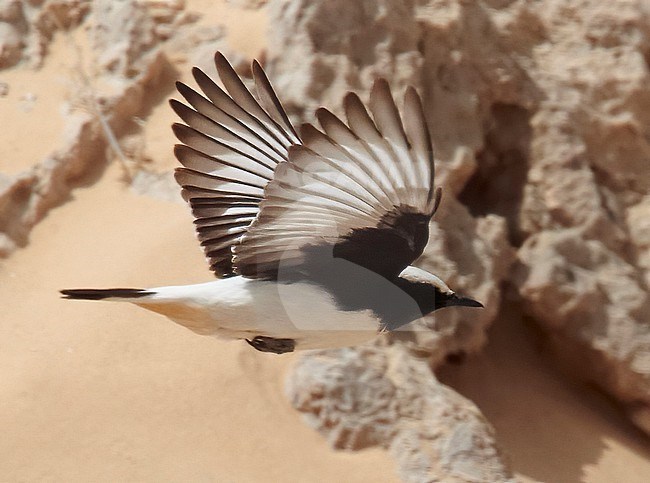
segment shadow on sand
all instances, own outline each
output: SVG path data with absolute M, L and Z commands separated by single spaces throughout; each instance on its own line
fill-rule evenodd
M 500 317 L 488 333 L 489 342 L 481 354 L 468 357 L 462 365 L 447 365 L 436 371 L 439 379 L 476 403 L 495 428 L 497 440 L 509 459 L 515 473 L 527 479 L 556 483 L 585 481 L 590 471 L 610 451 L 621 452 L 620 465 L 625 466 L 625 459 L 644 459 L 650 462 L 650 444 L 648 438 L 633 426 L 607 397 L 582 383 L 569 380 L 557 370 L 544 350 L 540 335 L 530 322 L 526 321 L 518 307 L 506 302 L 502 308 Z M 639 474 L 639 481 L 647 481 Z

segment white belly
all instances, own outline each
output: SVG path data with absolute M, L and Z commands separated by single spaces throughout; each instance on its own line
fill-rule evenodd
M 157 288 L 156 295 L 136 301 L 138 305 L 162 314 L 200 334 L 233 339 L 250 339 L 259 336 L 296 340 L 296 349 L 328 348 L 354 345 L 374 338 L 378 333 L 379 321 L 370 310 L 358 311 L 342 311 L 337 307 L 333 298 L 318 286 L 305 283 L 279 284 L 272 282 L 246 279 L 241 277 L 233 277 L 203 284 L 195 285 Z

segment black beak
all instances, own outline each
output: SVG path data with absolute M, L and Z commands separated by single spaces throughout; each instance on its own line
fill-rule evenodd
M 485 307 L 481 303 L 475 300 L 468 297 L 464 297 L 458 296 L 454 294 L 447 305 L 458 306 L 474 307 L 481 308 Z

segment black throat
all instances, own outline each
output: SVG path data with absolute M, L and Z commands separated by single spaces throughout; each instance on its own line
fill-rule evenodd
M 358 311 L 371 310 L 378 319 L 378 329 L 394 330 L 447 305 L 448 297 L 435 286 L 424 281 L 412 281 L 398 276 L 387 278 L 357 264 L 341 258 L 330 258 L 329 263 L 310 268 L 308 276 L 291 272 L 281 273 L 278 282 L 283 283 L 303 282 L 308 281 L 320 286 L 332 295 L 338 309 L 345 311 Z
M 438 287 L 426 282 L 416 282 L 399 277 L 391 282 L 405 295 L 388 298 L 384 301 L 378 301 L 378 305 L 373 310 L 380 317 L 383 327 L 388 330 L 395 330 L 440 308 L 447 306 L 448 296 L 444 293 L 440 291 Z

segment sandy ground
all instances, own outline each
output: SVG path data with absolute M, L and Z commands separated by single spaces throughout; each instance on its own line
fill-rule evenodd
M 59 288 L 89 286 L 143 286 L 191 283 L 212 279 L 193 235 L 190 215 L 184 204 L 138 195 L 122 183 L 119 166 L 112 164 L 98 182 L 76 190 L 71 200 L 53 211 L 31 232 L 29 245 L 0 263 L 0 433 L 0 481 L 180 481 L 385 482 L 397 480 L 392 459 L 381 449 L 350 453 L 332 451 L 320 435 L 305 426 L 283 396 L 283 376 L 296 356 L 260 354 L 243 344 L 202 338 L 156 315 L 128 305 L 59 300 Z M 650 474 L 650 455 L 647 443 L 608 403 L 588 389 L 564 382 L 537 352 L 532 335 L 524 330 L 516 313 L 504 318 L 491 333 L 491 342 L 484 354 L 469 359 L 463 366 L 442 370 L 441 378 L 478 403 L 492 424 L 516 471 L 526 481 L 573 482 L 647 481 Z M 58 38 L 42 71 L 16 69 L 0 73 L 0 79 L 12 86 L 2 108 L 14 117 L 0 132 L 0 145 L 13 155 L 0 159 L 0 173 L 13 174 L 32 166 L 60 144 L 61 122 L 58 100 L 65 97 L 73 60 Z M 203 22 L 222 21 L 229 15 L 246 28 L 230 31 L 230 42 L 249 56 L 258 51 L 264 20 L 260 12 L 208 9 L 210 1 L 194 0 L 194 6 L 210 11 Z M 146 129 L 147 155 L 164 167 L 173 165 L 171 146 L 174 141 L 169 128 L 173 115 L 163 99 L 150 110 Z
M 592 388 L 566 378 L 552 362 L 540 342 L 539 334 L 522 316 L 515 306 L 504 304 L 502 316 L 489 331 L 489 343 L 482 353 L 469 357 L 461 366 L 447 366 L 438 371 L 439 379 L 476 403 L 495 428 L 498 442 L 504 450 L 519 478 L 525 482 L 537 482 L 570 483 L 574 482 L 605 483 L 621 482 L 642 483 L 650 480 L 650 447 L 647 436 L 634 427 L 606 397 Z
M 120 182 L 120 171 L 113 165 L 97 185 L 76 191 L 73 201 L 52 212 L 34 231 L 28 248 L 15 253 L 2 267 L 1 273 L 0 386 L 3 409 L 0 413 L 0 481 L 395 481 L 393 461 L 378 449 L 355 454 L 332 451 L 320 436 L 304 425 L 283 397 L 283 375 L 293 358 L 258 353 L 244 344 L 200 337 L 161 318 L 130 305 L 71 302 L 58 299 L 57 289 L 69 286 L 135 286 L 199 282 L 211 279 L 192 234 L 190 217 L 184 205 L 135 195 Z
M 255 351 L 244 344 L 203 338 L 156 315 L 128 305 L 68 302 L 59 298 L 58 289 L 79 286 L 145 286 L 199 282 L 212 279 L 194 236 L 189 211 L 179 197 L 175 203 L 136 194 L 124 184 L 120 167 L 113 163 L 98 182 L 76 190 L 70 201 L 52 211 L 31 233 L 29 245 L 0 263 L 0 397 L 3 406 L 0 415 L 0 481 L 217 481 L 221 482 L 396 481 L 394 464 L 384 451 L 377 449 L 357 453 L 333 452 L 322 437 L 305 425 L 283 396 L 284 375 L 295 356 L 280 357 Z M 0 72 L 0 80 L 10 85 L 9 95 L 2 99 L 2 112 L 13 120 L 0 130 L 0 143 L 11 156 L 2 156 L 0 172 L 11 176 L 35 164 L 62 144 L 63 118 L 60 102 L 71 97 L 77 61 L 67 36 L 57 34 L 41 71 L 21 67 Z M 241 27 L 229 31 L 228 42 L 249 57 L 260 51 L 265 25 L 264 12 L 237 9 L 220 2 L 194 1 L 191 8 L 208 12 L 200 22 L 207 25 L 225 22 Z M 145 131 L 146 155 L 157 162 L 151 168 L 161 170 L 173 167 L 171 122 L 176 119 L 166 102 L 176 78 L 168 78 L 164 96 L 154 93 Z M 188 65 L 179 79 L 190 78 Z

